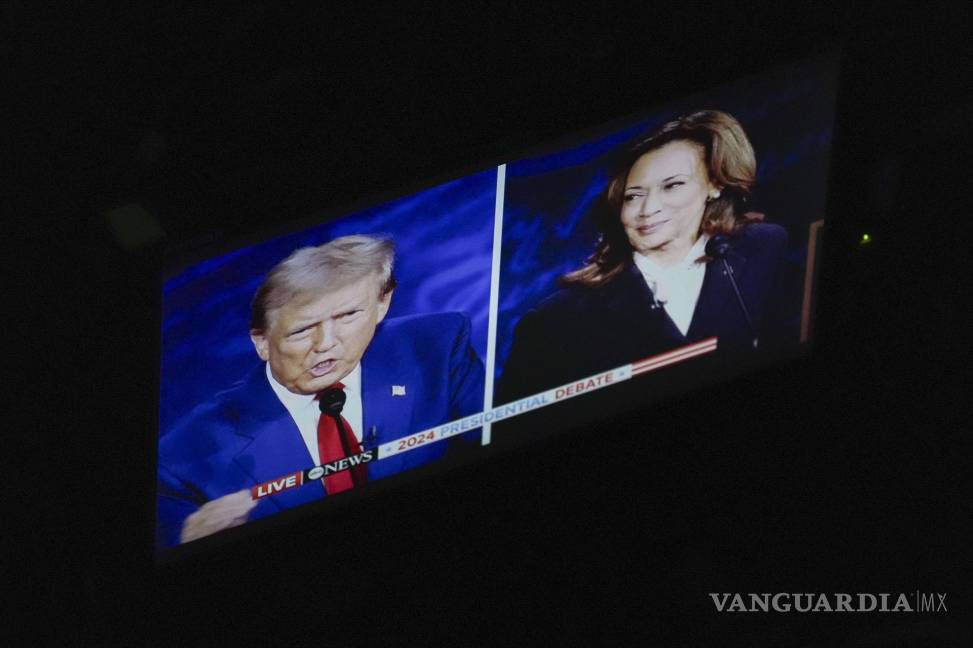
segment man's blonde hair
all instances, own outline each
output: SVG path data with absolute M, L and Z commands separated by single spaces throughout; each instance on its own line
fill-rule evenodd
M 380 299 L 392 292 L 396 284 L 393 274 L 394 258 L 394 245 L 390 239 L 359 235 L 352 235 L 338 238 L 319 246 L 298 249 L 271 270 L 257 290 L 251 304 L 251 330 L 264 331 L 268 325 L 268 315 L 289 303 L 335 290 L 371 275 L 376 276 L 378 295 Z

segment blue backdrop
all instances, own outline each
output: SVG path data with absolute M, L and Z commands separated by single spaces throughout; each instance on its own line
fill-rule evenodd
M 217 391 L 230 386 L 258 361 L 249 337 L 249 303 L 258 285 L 273 266 L 300 247 L 322 244 L 336 237 L 352 234 L 382 234 L 394 238 L 397 250 L 395 275 L 399 281 L 388 316 L 449 311 L 465 312 L 472 320 L 472 342 L 480 357 L 485 360 L 496 183 L 496 170 L 490 170 L 350 215 L 345 218 L 248 247 L 192 266 L 164 283 L 162 334 L 160 431 L 163 435 L 174 421 Z
M 834 115 L 837 65 L 833 58 L 825 58 L 744 80 L 664 106 L 629 126 L 548 155 L 507 164 L 497 338 L 496 377 L 502 373 L 517 321 L 530 308 L 557 289 L 556 277 L 581 266 L 598 238 L 589 215 L 606 186 L 609 160 L 618 149 L 665 120 L 701 108 L 716 108 L 733 114 L 742 124 L 755 147 L 759 177 L 751 207 L 789 230 L 794 261 L 804 261 L 809 223 L 824 217 L 829 156 Z M 396 241 L 398 286 L 389 316 L 459 310 L 472 317 L 474 347 L 485 361 L 496 172 L 490 170 L 375 207 L 338 220 L 229 253 L 186 269 L 164 285 L 161 414 L 162 433 L 178 417 L 241 377 L 257 360 L 248 333 L 249 301 L 267 271 L 297 248 L 356 233 L 389 235 Z
M 740 120 L 755 149 L 758 165 L 758 183 L 751 203 L 753 211 L 764 212 L 767 221 L 785 226 L 790 234 L 792 259 L 802 263 L 806 254 L 808 223 L 824 218 L 830 145 L 834 118 L 837 67 L 834 59 L 828 58 L 792 66 L 662 106 L 645 119 L 603 137 L 551 154 L 507 164 L 504 205 L 504 222 L 497 336 L 496 378 L 501 375 L 512 341 L 514 328 L 524 313 L 557 289 L 556 278 L 581 266 L 594 249 L 598 234 L 590 215 L 606 186 L 612 154 L 656 126 L 677 116 L 702 109 L 721 109 Z

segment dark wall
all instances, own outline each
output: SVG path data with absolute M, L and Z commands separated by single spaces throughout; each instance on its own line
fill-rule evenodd
M 967 455 L 969 369 L 962 361 L 968 322 L 966 190 L 973 104 L 962 8 L 940 7 L 889 13 L 881 3 L 858 9 L 749 10 L 600 4 L 551 12 L 514 2 L 464 13 L 453 6 L 366 10 L 355 3 L 302 14 L 265 2 L 217 11 L 198 4 L 170 2 L 117 12 L 6 5 L 5 21 L 13 27 L 5 276 L 14 279 L 12 355 L 14 415 L 6 430 L 29 478 L 13 502 L 32 522 L 14 529 L 10 567 L 27 568 L 7 630 L 70 643 L 112 639 L 128 644 L 321 642 L 552 643 L 578 640 L 696 645 L 969 645 Z M 152 461 L 156 433 L 160 268 L 163 248 L 190 255 L 197 244 L 242 237 L 378 194 L 395 194 L 482 167 L 542 142 L 741 76 L 837 47 L 844 53 L 814 356 L 471 467 L 399 489 L 328 518 L 303 521 L 158 570 L 151 561 Z M 718 615 L 706 595 L 709 591 L 892 592 L 915 590 L 949 592 L 950 612 L 938 615 Z M 127 239 L 112 228 L 107 210 L 138 202 L 151 217 Z M 857 245 L 866 228 L 875 243 Z

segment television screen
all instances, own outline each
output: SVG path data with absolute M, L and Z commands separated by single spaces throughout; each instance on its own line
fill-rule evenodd
M 631 118 L 433 187 L 245 245 L 172 266 L 164 282 L 156 546 L 159 557 L 173 556 L 204 537 L 229 538 L 240 525 L 255 528 L 288 510 L 325 514 L 332 501 L 375 493 L 375 484 L 453 466 L 626 409 L 650 407 L 657 399 L 808 352 L 813 330 L 814 278 L 820 255 L 837 74 L 834 56 L 794 64 L 646 110 Z

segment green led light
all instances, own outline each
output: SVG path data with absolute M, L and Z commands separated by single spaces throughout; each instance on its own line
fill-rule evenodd
M 872 239 L 870 235 L 871 234 L 865 233 L 861 236 L 860 240 L 860 244 L 862 245 L 866 245 L 872 242 Z

